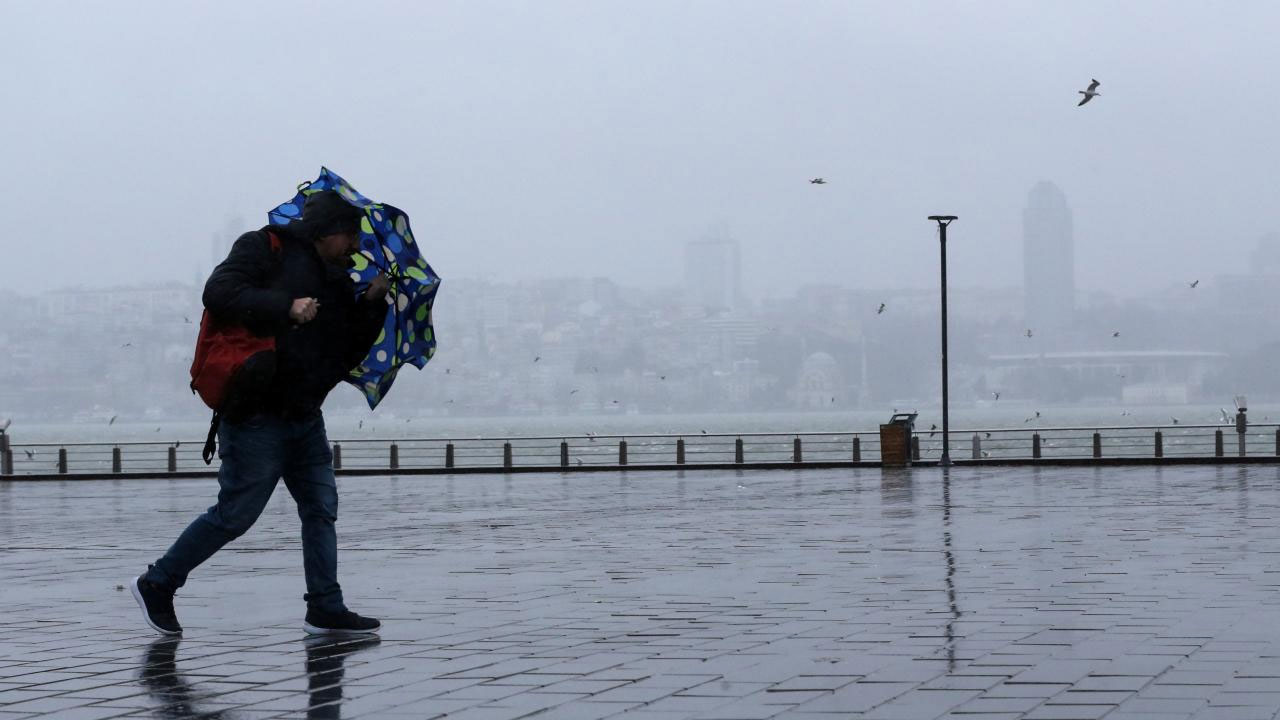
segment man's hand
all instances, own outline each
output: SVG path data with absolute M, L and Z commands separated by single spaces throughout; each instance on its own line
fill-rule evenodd
M 290 319 L 297 324 L 303 324 L 314 319 L 318 311 L 320 304 L 318 300 L 314 298 L 298 298 L 293 301 L 289 314 Z
M 368 301 L 374 301 L 383 300 L 386 296 L 390 287 L 390 280 L 384 275 L 378 274 L 370 283 L 364 295 L 364 299 Z

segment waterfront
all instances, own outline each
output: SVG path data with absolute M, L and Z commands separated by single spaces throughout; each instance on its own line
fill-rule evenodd
M 1007 718 L 1272 717 L 1280 708 L 1280 623 L 1273 566 L 1280 473 L 1273 467 L 955 469 L 653 473 L 341 479 L 342 580 L 351 606 L 385 619 L 381 643 L 309 647 L 299 626 L 302 586 L 296 515 L 286 492 L 278 492 L 256 527 L 196 573 L 176 601 L 187 633 L 179 645 L 155 643 L 127 593 L 116 590 L 212 499 L 209 481 L 0 484 L 0 530 L 6 621 L 0 631 L 0 714 L 7 718 L 183 717 L 206 712 L 226 717 L 517 718 L 541 711 L 556 718 L 922 718 L 953 714 Z

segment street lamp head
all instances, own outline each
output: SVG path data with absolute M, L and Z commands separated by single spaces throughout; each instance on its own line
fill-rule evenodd
M 928 219 L 939 222 L 948 222 L 948 223 L 957 219 L 957 216 L 945 215 L 935 215 L 933 216 L 929 216 Z

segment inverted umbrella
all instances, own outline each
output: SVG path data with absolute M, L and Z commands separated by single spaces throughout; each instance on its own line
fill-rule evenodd
M 375 408 L 388 391 L 401 367 L 408 363 L 422 369 L 435 353 L 436 341 L 432 321 L 432 307 L 440 280 L 420 253 L 405 212 L 390 205 L 372 202 L 335 173 L 324 167 L 316 180 L 300 185 L 294 198 L 268 212 L 271 224 L 285 225 L 300 218 L 306 197 L 318 191 L 333 190 L 354 206 L 364 211 L 360 229 L 360 251 L 352 257 L 355 263 L 350 272 L 358 293 L 363 293 L 375 276 L 385 275 L 392 281 L 387 300 L 388 310 L 382 331 L 364 360 L 345 379 L 363 391 L 371 408 Z

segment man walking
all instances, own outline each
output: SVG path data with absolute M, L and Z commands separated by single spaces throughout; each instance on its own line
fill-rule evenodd
M 378 632 L 380 621 L 348 611 L 337 578 L 336 516 L 338 500 L 330 447 L 320 407 L 327 395 L 366 356 L 387 315 L 388 278 L 379 275 L 358 299 L 348 269 L 358 248 L 358 231 L 363 214 L 334 191 L 320 191 L 308 197 L 300 220 L 286 226 L 271 226 L 240 236 L 227 258 L 213 272 L 204 289 L 203 302 L 209 313 L 220 320 L 240 323 L 258 335 L 276 337 L 275 370 L 261 392 L 228 397 L 217 432 L 220 465 L 218 502 L 192 522 L 162 557 L 132 582 L 132 591 L 149 626 L 165 635 L 182 633 L 173 605 L 174 593 L 184 585 L 190 572 L 255 523 L 281 477 L 296 503 L 301 522 L 307 609 L 303 629 L 313 634 Z

